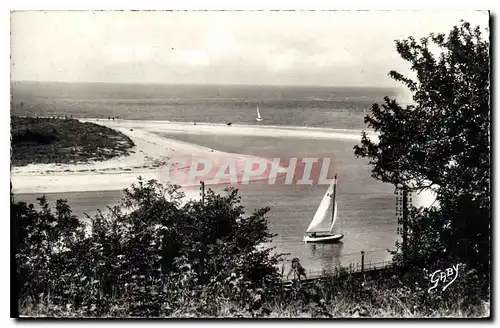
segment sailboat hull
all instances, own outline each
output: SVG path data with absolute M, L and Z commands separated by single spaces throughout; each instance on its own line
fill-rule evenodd
M 334 243 L 339 241 L 345 236 L 342 234 L 335 234 L 337 235 L 329 234 L 325 234 L 321 235 L 318 235 L 314 237 L 312 236 L 305 235 L 303 239 L 304 243 Z
M 256 118 L 256 121 L 260 121 L 259 122 L 263 120 L 262 118 Z

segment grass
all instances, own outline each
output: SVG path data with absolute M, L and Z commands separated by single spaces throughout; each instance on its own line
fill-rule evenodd
M 490 302 L 487 298 L 471 301 L 470 291 L 459 285 L 446 293 L 429 294 L 426 289 L 410 288 L 391 272 L 389 275 L 373 277 L 368 275 L 360 279 L 351 274 L 340 276 L 328 275 L 314 285 L 306 287 L 297 283 L 290 289 L 276 294 L 258 307 L 251 310 L 252 304 L 237 304 L 217 294 L 209 300 L 212 308 L 209 312 L 199 312 L 207 305 L 207 299 L 188 298 L 183 306 L 175 309 L 172 313 L 159 316 L 167 318 L 282 318 L 286 319 L 303 318 L 323 318 L 327 319 L 344 318 L 480 318 L 490 318 Z M 21 310 L 21 316 L 32 317 L 89 317 L 82 311 L 73 309 L 71 305 L 57 306 L 48 301 L 38 304 L 25 303 Z M 110 300 L 113 305 L 111 310 L 99 317 L 129 317 L 128 305 L 134 302 L 133 300 L 124 301 L 117 299 Z
M 11 120 L 11 165 L 16 166 L 24 166 L 30 164 L 46 164 L 53 163 L 66 164 L 87 163 L 91 161 L 103 161 L 115 157 L 128 155 L 130 148 L 135 146 L 132 140 L 122 133 L 106 127 L 92 123 L 83 123 L 74 119 L 19 117 L 13 116 Z
M 200 314 L 188 307 L 174 311 L 171 315 L 163 317 L 168 318 L 281 318 L 289 319 L 302 318 L 324 318 L 328 319 L 343 318 L 486 318 L 490 317 L 490 301 L 484 301 L 480 304 L 468 305 L 464 306 L 458 302 L 449 302 L 446 307 L 432 310 L 410 309 L 400 299 L 388 296 L 395 291 L 381 289 L 378 293 L 378 298 L 387 298 L 385 306 L 377 306 L 368 302 L 354 302 L 349 295 L 342 294 L 331 300 L 320 310 L 314 302 L 298 305 L 300 304 L 273 305 L 268 308 L 268 313 L 260 315 L 224 300 L 214 300 L 217 304 L 217 310 L 210 314 Z M 52 305 L 39 304 L 22 307 L 20 317 L 57 317 L 61 318 L 82 317 L 88 317 L 85 313 L 72 308 Z M 113 311 L 113 313 L 104 314 L 101 318 L 112 317 L 128 318 L 126 309 L 119 311 Z

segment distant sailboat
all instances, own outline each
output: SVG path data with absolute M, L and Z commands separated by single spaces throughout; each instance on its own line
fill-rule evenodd
M 256 120 L 260 122 L 261 121 L 263 120 L 260 114 L 259 107 L 257 104 L 257 116 Z
M 344 234 L 334 234 L 332 233 L 337 217 L 337 207 L 336 196 L 337 174 L 327 190 L 309 226 L 306 231 L 306 234 L 303 239 L 305 243 L 331 243 L 336 242 L 343 238 Z M 331 214 L 331 223 L 329 231 L 315 231 L 316 228 L 324 221 L 330 217 L 330 212 Z M 332 212 L 329 211 L 329 207 L 333 204 Z

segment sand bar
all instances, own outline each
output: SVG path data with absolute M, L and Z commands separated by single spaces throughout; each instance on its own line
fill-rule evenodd
M 129 186 L 136 181 L 139 175 L 146 179 L 164 180 L 165 171 L 162 165 L 171 157 L 200 157 L 209 158 L 215 162 L 219 162 L 224 158 L 234 158 L 238 163 L 242 163 L 249 159 L 258 159 L 252 156 L 223 152 L 196 145 L 162 137 L 157 133 L 170 133 L 206 135 L 250 135 L 257 136 L 307 138 L 355 140 L 359 140 L 361 131 L 317 128 L 239 125 L 235 124 L 229 126 L 221 124 L 178 122 L 130 120 L 120 120 L 114 121 L 90 119 L 81 119 L 81 121 L 101 124 L 119 131 L 130 137 L 136 145 L 129 156 L 123 156 L 100 162 L 93 162 L 86 164 L 31 164 L 26 166 L 13 168 L 11 172 L 14 193 L 40 193 L 121 190 Z M 178 172 L 189 169 L 180 167 Z M 211 185 L 211 180 L 205 182 Z

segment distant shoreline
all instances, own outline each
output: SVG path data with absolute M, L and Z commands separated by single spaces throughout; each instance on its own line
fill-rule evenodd
M 195 122 L 197 126 L 204 126 L 227 127 L 226 123 L 205 122 L 201 121 L 197 122 L 191 121 L 179 121 L 161 120 L 139 119 L 123 119 L 109 120 L 105 118 L 89 117 L 72 117 L 82 122 L 88 122 L 100 124 L 108 126 L 108 122 L 111 128 L 114 123 L 129 122 L 135 124 L 141 122 L 141 123 L 164 124 L 164 123 L 180 125 L 194 125 Z M 366 129 L 330 128 L 324 127 L 284 125 L 244 124 L 240 124 L 236 122 L 232 122 L 231 126 L 250 128 L 269 129 L 292 130 L 307 131 L 338 132 L 344 132 L 352 134 L 355 133 L 360 133 L 364 131 L 375 136 L 373 129 Z M 33 116 L 24 116 L 20 115 L 17 117 L 35 117 Z
M 378 134 L 370 129 L 344 129 L 317 127 L 310 127 L 287 125 L 258 125 L 232 123 L 230 127 L 223 123 L 198 122 L 159 120 L 146 120 L 133 119 L 135 120 L 120 119 L 116 121 L 109 121 L 105 119 L 97 118 L 77 118 L 83 122 L 90 122 L 102 124 L 112 127 L 118 123 L 134 126 L 148 126 L 148 130 L 158 132 L 168 132 L 173 133 L 186 131 L 197 134 L 238 135 L 255 135 L 255 132 L 259 132 L 259 136 L 304 138 L 313 139 L 317 138 L 326 139 L 339 139 L 360 140 L 362 131 L 367 133 L 368 137 L 377 139 Z

